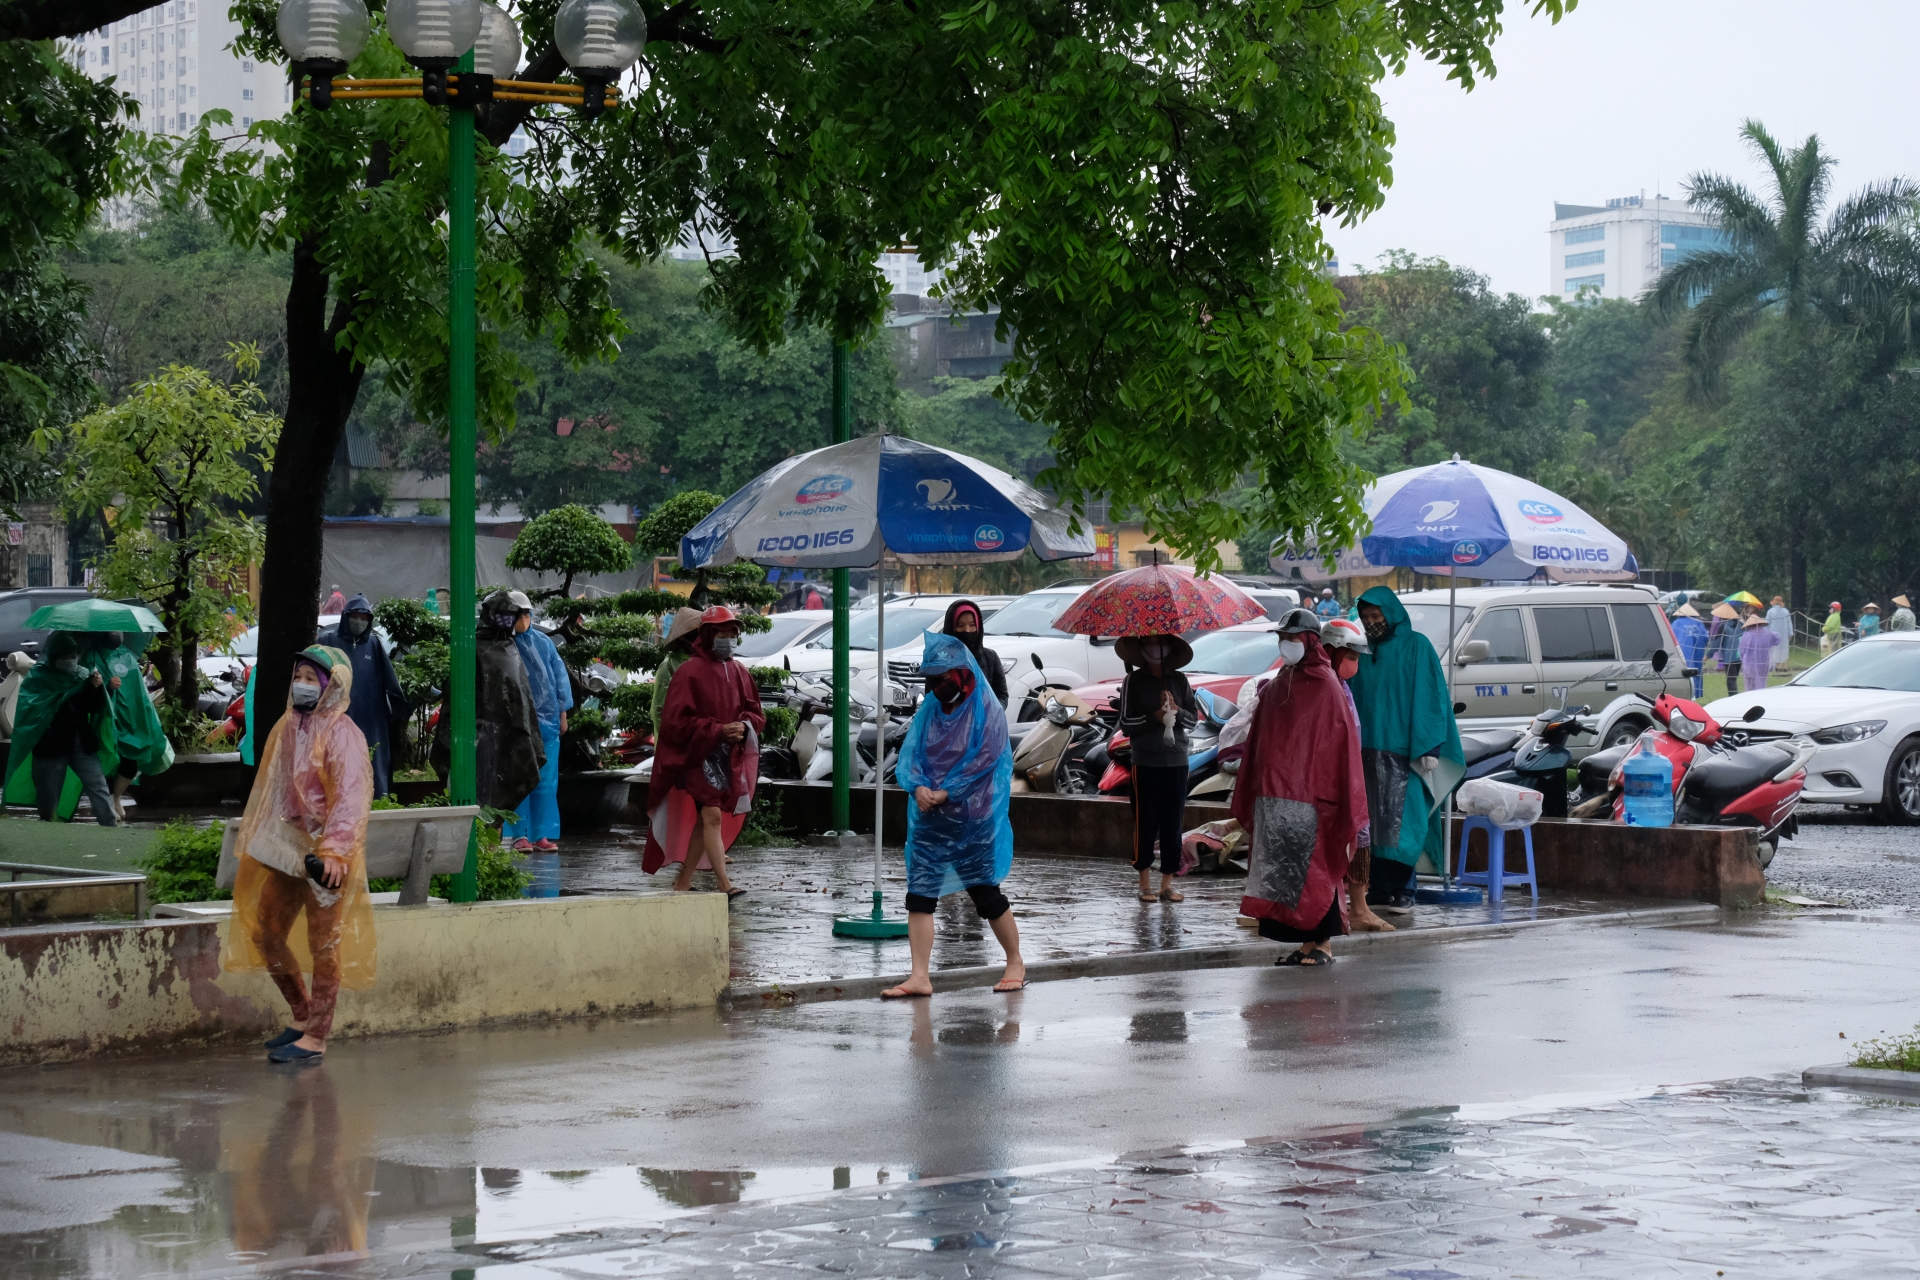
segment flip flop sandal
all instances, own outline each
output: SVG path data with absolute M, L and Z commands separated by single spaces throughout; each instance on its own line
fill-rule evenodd
M 1144 903 L 1153 903 L 1159 901 L 1158 895 L 1152 894 L 1142 894 L 1138 896 L 1140 901 Z
M 1158 899 L 1163 901 L 1176 902 L 1184 901 L 1184 895 L 1174 890 L 1169 889 L 1161 891 L 1158 895 Z
M 883 1000 L 896 1000 L 926 998 L 930 998 L 931 992 L 901 991 L 894 989 L 881 991 L 880 996 Z
M 1007 980 L 1003 980 L 995 985 L 992 990 L 997 993 L 1014 993 L 1024 990 L 1028 984 L 1026 979 L 1014 980 L 1015 985 L 1006 985 Z
M 1297 949 L 1275 961 L 1275 966 L 1299 966 L 1304 963 L 1303 952 Z
M 1304 956 L 1299 963 L 1304 967 L 1324 967 L 1334 963 L 1335 957 L 1329 953 L 1321 952 L 1316 950 Z
M 736 888 L 728 891 L 727 896 L 729 907 L 733 901 L 745 895 L 748 891 L 741 888 Z

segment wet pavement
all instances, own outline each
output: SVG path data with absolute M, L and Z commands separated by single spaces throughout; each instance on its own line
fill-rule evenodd
M 1863 814 L 1840 806 L 1810 804 L 1798 810 L 1802 825 L 1796 839 L 1783 843 L 1769 871 L 1770 884 L 1777 889 L 1863 908 L 1920 909 L 1920 829 L 1883 825 Z
M 738 988 L 901 974 L 908 964 L 905 938 L 874 941 L 834 937 L 833 917 L 871 911 L 872 849 L 736 847 L 729 872 L 736 885 L 750 891 L 732 906 L 732 982 Z M 1013 904 L 1026 960 L 1039 961 L 1256 942 L 1255 930 L 1236 923 L 1245 877 L 1194 874 L 1175 879 L 1184 903 L 1141 903 L 1137 897 L 1137 877 L 1123 857 L 1017 856 L 1003 889 Z M 670 875 L 644 875 L 636 833 L 618 828 L 602 837 L 567 841 L 545 866 L 556 866 L 561 892 L 669 892 Z M 1619 910 L 1627 903 L 1548 894 L 1536 904 L 1523 889 L 1509 889 L 1503 903 L 1421 907 L 1398 924 L 1414 929 L 1572 917 Z M 965 896 L 956 894 L 941 902 L 933 963 L 936 970 L 1001 963 L 1002 951 Z M 884 906 L 891 915 L 904 912 L 905 877 L 902 851 L 889 848 L 883 862 Z M 711 887 L 711 878 L 703 872 L 695 880 L 696 891 Z
M 1844 1057 L 1848 1042 L 1911 1025 L 1920 918 L 1893 912 L 1764 914 L 1710 926 L 1553 930 L 1357 953 L 1330 970 L 1225 969 L 1047 983 L 1008 997 L 975 990 L 902 1004 L 861 1001 L 338 1043 L 318 1068 L 268 1068 L 257 1053 L 232 1051 L 10 1071 L 0 1082 L 0 1274 L 29 1277 L 172 1275 L 319 1268 L 338 1276 L 481 1275 L 504 1280 L 636 1274 L 1065 1275 L 1389 1275 L 1912 1274 L 1916 1241 L 1916 1112 L 1895 1103 L 1792 1088 L 1776 1078 Z

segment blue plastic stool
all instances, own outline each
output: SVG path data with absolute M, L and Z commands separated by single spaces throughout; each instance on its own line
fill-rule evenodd
M 1533 901 L 1538 902 L 1538 888 L 1530 826 L 1510 833 L 1496 826 L 1484 815 L 1466 817 L 1461 829 L 1458 868 L 1454 879 L 1461 884 L 1487 885 L 1490 898 L 1501 901 L 1507 884 L 1524 884 L 1530 889 Z M 1483 872 L 1469 873 L 1466 868 L 1470 836 L 1477 829 L 1488 834 L 1488 869 Z M 1506 872 L 1506 838 L 1514 834 L 1523 835 L 1527 869 L 1524 875 Z

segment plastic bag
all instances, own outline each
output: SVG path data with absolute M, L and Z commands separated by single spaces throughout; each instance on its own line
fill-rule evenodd
M 1538 791 L 1489 779 L 1474 779 L 1462 784 L 1457 791 L 1458 806 L 1463 813 L 1487 817 L 1501 830 L 1515 830 L 1530 826 L 1541 817 L 1544 796 Z

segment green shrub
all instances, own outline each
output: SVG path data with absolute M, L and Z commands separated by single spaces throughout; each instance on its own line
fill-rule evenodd
M 789 707 L 762 705 L 766 721 L 763 743 L 767 745 L 784 746 L 790 742 L 799 725 L 799 715 L 797 710 Z
M 1884 1039 L 1874 1039 L 1857 1043 L 1850 1064 L 1855 1067 L 1915 1072 L 1920 1072 L 1920 1025 L 1915 1031 Z
M 763 790 L 757 794 L 755 801 L 736 839 L 737 844 L 750 847 L 759 847 L 793 844 L 794 838 L 783 819 L 781 794 L 770 790 Z
M 164 826 L 148 853 L 134 861 L 147 876 L 149 901 L 153 903 L 200 902 L 231 899 L 231 890 L 216 888 L 215 882 L 224 835 L 221 823 L 199 828 L 188 818 L 177 818 Z

